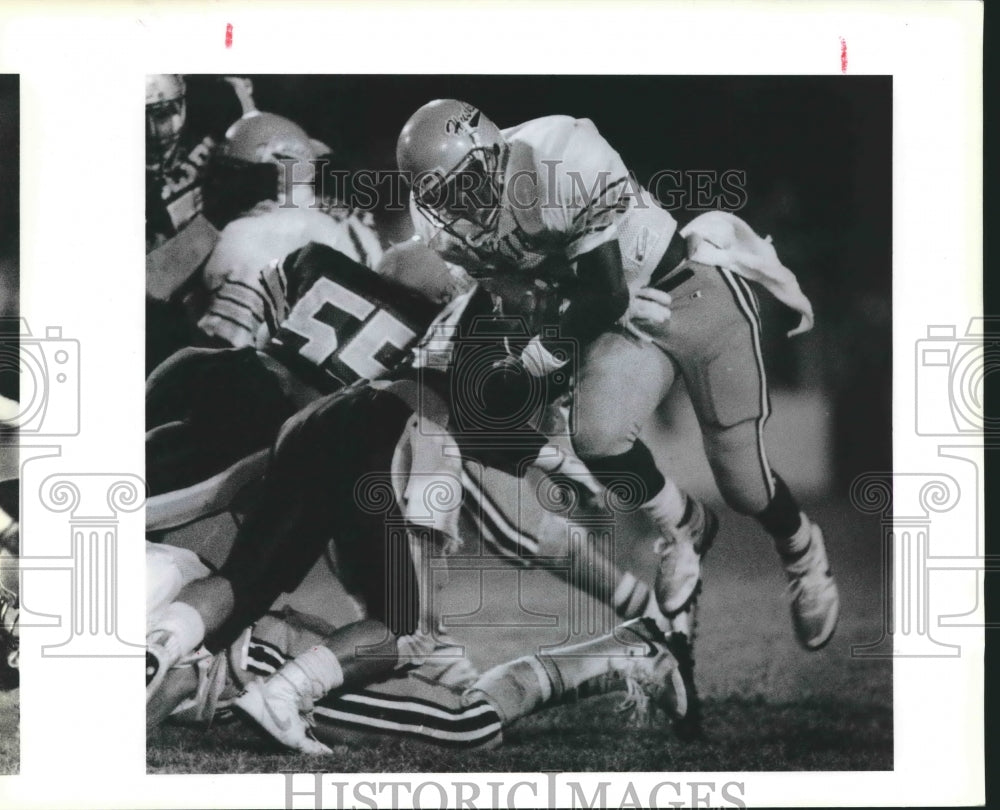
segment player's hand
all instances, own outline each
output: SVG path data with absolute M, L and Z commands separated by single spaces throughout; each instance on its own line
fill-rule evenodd
M 564 357 L 558 357 L 545 348 L 538 336 L 532 338 L 522 352 L 520 358 L 520 362 L 524 368 L 531 376 L 540 378 L 565 366 L 570 361 Z
M 654 288 L 644 287 L 637 290 L 630 290 L 630 301 L 628 310 L 620 321 L 621 325 L 634 336 L 645 342 L 652 342 L 652 337 L 644 330 L 664 324 L 670 319 L 672 298 L 668 293 Z

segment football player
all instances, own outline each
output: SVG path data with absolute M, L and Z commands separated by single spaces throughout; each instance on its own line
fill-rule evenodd
M 532 655 L 498 665 L 479 677 L 474 673 L 444 681 L 427 663 L 400 666 L 387 676 L 367 681 L 359 670 L 358 658 L 346 656 L 342 678 L 330 678 L 331 658 L 338 630 L 321 619 L 287 607 L 267 613 L 218 654 L 205 653 L 173 669 L 148 709 L 147 726 L 151 729 L 169 715 L 174 722 L 204 725 L 229 716 L 233 707 L 288 748 L 310 754 L 329 754 L 328 744 L 362 744 L 391 735 L 449 747 L 494 747 L 501 742 L 503 729 L 527 714 L 581 698 L 626 689 L 627 697 L 621 708 L 640 720 L 651 708 L 665 710 L 670 718 L 681 719 L 688 708 L 685 687 L 662 633 L 650 619 L 633 621 L 617 628 L 612 634 L 581 644 Z M 147 543 L 147 614 L 150 627 L 183 585 L 210 573 L 191 551 Z M 375 641 L 366 656 L 377 659 L 388 628 L 374 621 L 355 625 L 351 641 Z M 438 650 L 434 656 L 460 657 L 460 652 Z
M 283 257 L 311 242 L 329 245 L 360 264 L 374 269 L 384 252 L 370 217 L 345 206 L 322 205 L 316 195 L 316 173 L 326 148 L 309 137 L 296 123 L 272 113 L 252 111 L 232 125 L 212 165 L 213 185 L 230 198 L 243 196 L 242 202 L 223 204 L 241 206 L 241 215 L 226 225 L 204 271 L 204 282 L 211 295 L 207 310 L 198 323 L 200 330 L 237 348 L 260 343 L 259 332 L 269 319 L 272 328 L 264 331 L 263 340 L 270 336 L 274 326 L 288 315 L 289 303 L 277 273 L 277 264 Z M 257 168 L 266 170 L 260 177 L 264 185 L 258 193 L 247 187 L 246 178 L 257 176 Z
M 163 528 L 202 513 L 213 496 L 197 484 L 268 443 L 287 414 L 312 398 L 362 378 L 383 376 L 392 363 L 387 350 L 403 353 L 421 329 L 411 329 L 407 335 L 393 335 L 420 312 L 420 307 L 378 277 L 327 247 L 312 245 L 285 261 L 288 278 L 310 278 L 317 293 L 304 296 L 294 309 L 302 314 L 283 323 L 266 354 L 246 350 L 223 352 L 185 351 L 151 376 L 147 402 L 151 429 L 147 438 L 148 477 L 153 493 L 147 515 L 154 528 Z M 534 498 L 524 498 L 514 477 L 493 470 L 487 483 L 478 465 L 467 464 L 460 477 L 467 494 L 463 515 L 474 533 L 505 557 L 528 565 L 536 558 L 566 553 L 567 526 L 540 508 Z M 420 288 L 425 298 L 440 304 L 452 298 L 460 313 L 488 319 L 495 305 L 492 297 L 480 289 L 455 298 L 464 285 L 443 262 L 420 243 L 412 242 L 392 250 L 381 267 L 383 278 L 399 278 Z M 600 555 L 573 543 L 568 550 L 572 568 L 556 570 L 559 575 L 595 584 L 595 597 L 612 606 L 619 617 L 653 616 L 665 624 L 647 586 Z M 542 466 L 552 473 L 571 460 L 551 445 Z M 341 456 L 333 453 L 318 478 L 322 480 L 338 475 Z M 338 311 L 337 307 L 367 317 L 315 318 L 318 314 Z M 307 471 L 317 462 L 314 448 L 309 459 L 285 467 Z M 375 350 L 383 366 L 353 348 L 356 344 Z M 271 495 L 271 501 L 283 509 L 288 501 Z M 193 620 L 188 605 L 177 609 Z M 355 312 L 360 301 L 367 307 L 366 313 Z M 374 334 L 378 345 L 371 344 L 368 334 Z M 299 289 L 299 283 L 289 284 L 288 290 Z M 547 444 L 542 438 L 534 449 Z
M 663 613 L 673 617 L 691 605 L 699 589 L 701 560 L 718 528 L 714 514 L 663 476 L 638 434 L 681 373 L 684 378 L 702 430 L 704 446 L 719 489 L 733 510 L 756 517 L 773 538 L 789 580 L 793 624 L 798 641 L 810 651 L 824 646 L 834 632 L 839 611 L 838 590 L 829 570 L 822 532 L 802 511 L 766 458 L 762 431 L 770 409 L 760 345 L 760 323 L 756 297 L 746 279 L 756 280 L 803 316 L 797 333 L 812 326 L 812 311 L 793 274 L 779 262 L 773 248 L 736 217 L 716 211 L 696 219 L 678 236 L 675 219 L 630 177 L 621 159 L 589 120 L 550 115 L 502 131 L 477 108 L 461 101 L 437 100 L 424 105 L 405 123 L 396 147 L 399 167 L 412 180 L 411 211 L 416 232 L 440 254 L 482 280 L 517 275 L 565 284 L 555 339 L 575 341 L 580 348 L 573 396 L 577 428 L 573 439 L 577 453 L 605 487 L 633 489 L 632 500 L 650 516 L 661 533 L 657 593 Z M 524 348 L 519 361 L 526 372 L 538 377 L 567 364 L 552 351 L 552 336 L 538 335 Z M 568 278 L 555 278 L 567 264 L 573 266 Z
M 147 480 L 154 497 L 203 483 L 252 453 L 270 447 L 283 421 L 319 396 L 362 378 L 379 378 L 403 358 L 459 283 L 441 261 L 410 262 L 409 274 L 401 281 L 375 272 L 328 245 L 311 243 L 269 266 L 265 276 L 268 283 L 260 299 L 281 305 L 264 307 L 263 326 L 269 337 L 261 348 L 220 349 L 188 348 L 176 353 L 149 376 L 146 388 L 147 434 Z M 160 511 L 184 497 L 151 502 L 148 517 L 158 524 Z M 386 264 L 394 263 L 395 250 Z
M 375 274 L 328 247 L 313 244 L 287 257 L 278 270 L 294 306 L 263 351 L 184 349 L 156 370 L 147 381 L 147 481 L 151 491 L 146 522 L 152 531 L 170 528 L 228 507 L 233 487 L 256 477 L 282 422 L 321 395 L 363 378 L 382 378 L 403 358 L 443 304 L 454 303 L 439 315 L 443 326 L 455 311 L 466 317 L 465 325 L 480 318 L 492 324 L 493 299 L 482 290 L 468 291 L 468 278 L 457 274 L 426 247 L 413 240 L 390 249 Z M 503 557 L 519 564 L 558 554 L 568 534 L 566 524 L 543 508 L 531 491 L 521 492 L 515 474 L 468 463 L 462 471 L 469 506 L 463 511 L 472 531 Z M 620 618 L 661 617 L 647 585 L 597 556 L 574 548 L 570 554 L 588 581 L 601 583 L 597 597 L 612 605 Z M 549 474 L 575 474 L 577 485 L 586 478 L 571 455 L 552 445 L 542 463 Z M 419 356 L 442 362 L 433 329 Z M 244 460 L 256 457 L 260 463 L 247 467 Z
M 209 134 L 191 144 L 186 131 L 186 85 L 182 76 L 173 74 L 148 74 L 146 78 L 146 225 L 147 285 L 152 297 L 165 299 L 204 261 L 214 246 L 217 233 L 202 215 L 204 174 L 216 140 Z

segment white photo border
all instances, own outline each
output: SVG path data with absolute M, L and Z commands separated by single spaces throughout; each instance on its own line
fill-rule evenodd
M 143 177 L 142 87 L 145 73 L 463 73 L 840 74 L 846 47 L 846 74 L 893 75 L 893 235 L 894 470 L 936 471 L 942 464 L 938 440 L 914 434 L 915 345 L 933 324 L 965 325 L 982 310 L 982 4 L 968 2 L 796 3 L 719 2 L 694 3 L 608 2 L 589 3 L 304 3 L 210 4 L 147 2 L 5 6 L 0 11 L 0 71 L 21 75 L 21 311 L 36 332 L 58 325 L 64 337 L 80 341 L 82 392 L 80 434 L 46 442 L 60 446 L 59 471 L 142 473 L 143 465 Z M 283 775 L 147 776 L 139 659 L 42 658 L 45 628 L 26 628 L 21 641 L 21 772 L 0 780 L 1 802 L 20 807 L 285 807 L 287 786 Z M 941 629 L 939 640 L 962 645 L 956 659 L 896 659 L 894 672 L 895 768 L 892 772 L 675 774 L 674 781 L 742 782 L 741 799 L 751 806 L 976 804 L 983 802 L 983 630 L 975 628 Z M 119 633 L 124 640 L 141 642 L 144 598 L 142 543 L 119 543 Z M 583 786 L 627 778 L 646 789 L 667 776 L 584 774 Z M 540 774 L 454 775 L 459 781 L 547 782 Z M 120 517 L 119 536 L 137 539 L 143 530 L 142 510 Z M 42 507 L 25 494 L 24 529 L 45 524 Z M 962 518 L 969 532 L 982 531 L 981 496 Z M 524 788 L 514 801 L 529 807 L 545 799 Z M 65 588 L 66 580 L 51 576 L 51 589 Z M 956 605 L 965 605 L 967 594 L 954 593 Z

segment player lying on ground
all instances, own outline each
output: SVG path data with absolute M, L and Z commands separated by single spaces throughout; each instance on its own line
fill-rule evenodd
M 428 248 L 412 242 L 391 249 L 375 274 L 343 254 L 325 246 L 311 245 L 286 257 L 279 268 L 292 310 L 262 350 L 183 349 L 152 373 L 147 383 L 147 480 L 151 491 L 146 521 L 154 530 L 206 515 L 216 502 L 229 503 L 225 491 L 231 477 L 226 472 L 271 445 L 281 424 L 299 408 L 362 377 L 380 379 L 404 357 L 441 307 L 468 287 Z M 471 464 L 462 472 L 468 496 L 463 503 L 475 531 L 499 555 L 520 563 L 551 555 L 538 549 L 551 537 L 564 538 L 568 532 L 562 524 L 547 530 L 553 520 L 541 509 L 532 493 L 521 493 L 512 477 Z M 593 561 L 580 563 L 595 581 L 592 569 L 600 565 L 603 600 L 613 603 L 621 618 L 659 614 L 646 586 L 631 575 Z M 336 317 L 331 324 L 313 320 L 317 315 L 361 301 L 371 308 L 366 318 Z M 543 463 L 548 472 L 572 470 L 575 461 L 553 445 Z M 395 333 L 396 344 L 387 340 L 378 347 L 378 360 L 366 360 L 362 348 Z M 481 292 L 474 301 L 483 305 L 478 316 L 488 316 L 493 302 Z M 518 512 L 530 508 L 529 522 Z M 471 317 L 475 306 L 461 310 Z
M 294 591 L 324 550 L 331 536 L 345 585 L 371 617 L 391 629 L 383 657 L 364 663 L 368 678 L 393 670 L 397 655 L 412 661 L 437 644 L 434 596 L 428 587 L 431 559 L 443 560 L 458 547 L 457 520 L 462 499 L 462 466 L 451 439 L 437 426 L 447 421 L 447 407 L 435 393 L 411 380 L 398 380 L 379 387 L 357 384 L 318 401 L 295 416 L 283 429 L 268 470 L 259 506 L 246 515 L 231 553 L 217 574 L 187 584 L 163 613 L 148 640 L 147 694 L 154 695 L 168 669 L 210 636 L 216 650 L 264 613 L 281 593 Z M 349 639 L 356 628 L 349 626 L 337 632 Z
M 635 620 L 617 628 L 614 633 L 589 642 L 521 658 L 496 666 L 480 676 L 467 668 L 454 678 L 455 664 L 464 661 L 460 648 L 437 649 L 428 661 L 398 666 L 390 675 L 367 679 L 357 650 L 343 643 L 369 644 L 368 657 L 377 658 L 384 649 L 387 627 L 377 622 L 358 622 L 352 634 L 338 638 L 337 629 L 319 618 L 285 608 L 265 614 L 231 645 L 214 655 L 206 652 L 172 669 L 146 712 L 150 729 L 168 716 L 176 722 L 204 725 L 230 716 L 233 706 L 288 748 L 312 754 L 330 753 L 329 744 L 363 745 L 392 735 L 448 747 L 475 748 L 499 745 L 503 729 L 532 712 L 624 688 L 628 694 L 621 708 L 641 718 L 650 707 L 664 710 L 670 718 L 682 718 L 687 708 L 684 683 L 662 633 L 651 620 Z M 191 551 L 147 543 L 147 617 L 152 626 L 183 584 L 210 573 Z M 441 678 L 442 665 L 453 673 L 451 678 Z
M 377 275 L 329 247 L 312 245 L 285 258 L 279 268 L 292 310 L 262 351 L 184 349 L 157 369 L 147 382 L 147 477 L 152 495 L 147 508 L 147 523 L 155 529 L 204 515 L 228 484 L 227 470 L 270 445 L 281 423 L 301 406 L 362 377 L 380 378 L 408 351 L 442 304 L 452 300 L 467 285 L 428 249 L 412 242 L 390 249 Z M 523 562 L 540 555 L 538 542 L 545 537 L 546 516 L 532 506 L 532 530 L 525 531 L 518 510 L 517 482 L 492 473 L 484 486 L 480 473 L 470 467 L 464 474 L 469 496 L 465 503 L 487 544 L 504 557 Z M 602 565 L 608 580 L 602 591 L 623 618 L 659 614 L 646 586 L 630 574 Z M 468 318 L 486 318 L 492 312 L 492 299 L 481 290 L 461 312 Z M 371 308 L 364 320 L 348 317 L 314 320 L 319 314 L 360 302 Z M 385 340 L 378 350 L 378 361 L 366 359 L 362 347 L 395 333 L 396 344 Z M 560 450 L 552 446 L 544 463 L 549 473 L 574 460 L 560 461 Z M 558 526 L 554 533 L 565 537 L 565 526 Z M 598 564 L 584 561 L 588 570 Z M 410 286 L 401 289 L 398 279 Z
M 502 131 L 471 104 L 442 99 L 422 106 L 403 127 L 397 146 L 398 167 L 412 179 L 411 212 L 415 228 L 429 245 L 485 283 L 515 276 L 564 285 L 566 300 L 553 323 L 553 335 L 537 334 L 520 356 L 525 371 L 540 376 L 567 363 L 554 354 L 554 343 L 572 341 L 581 348 L 574 393 L 576 453 L 607 488 L 633 486 L 635 503 L 649 515 L 662 534 L 657 589 L 661 608 L 669 616 L 684 608 L 697 593 L 701 560 L 717 529 L 715 516 L 663 476 L 638 434 L 670 389 L 678 372 L 683 376 L 702 430 L 705 450 L 720 491 L 733 510 L 755 516 L 774 539 L 790 584 L 792 618 L 797 638 L 808 650 L 824 646 L 833 634 L 839 611 L 838 591 L 829 570 L 822 532 L 801 510 L 766 458 L 762 431 L 769 412 L 756 298 L 746 279 L 756 281 L 803 317 L 797 333 L 812 326 L 812 309 L 791 272 L 780 263 L 772 247 L 735 216 L 718 211 L 700 216 L 677 236 L 675 219 L 630 177 L 622 161 L 589 120 L 550 115 Z

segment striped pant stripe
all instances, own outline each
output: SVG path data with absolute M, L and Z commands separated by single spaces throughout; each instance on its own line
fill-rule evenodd
M 757 446 L 762 475 L 769 500 L 773 499 L 775 492 L 775 484 L 764 446 L 764 425 L 770 414 L 770 406 L 761 341 L 761 326 L 756 296 L 746 280 L 737 276 L 725 268 L 719 268 L 740 311 L 750 327 L 754 355 L 757 368 L 760 387 L 760 415 L 756 421 Z
M 463 486 L 480 509 L 470 508 L 469 513 L 480 527 L 489 530 L 483 532 L 485 538 L 493 540 L 492 545 L 505 556 L 523 557 L 528 556 L 537 556 L 541 540 L 517 527 L 506 516 L 501 509 L 475 480 L 463 469 L 462 478 Z

